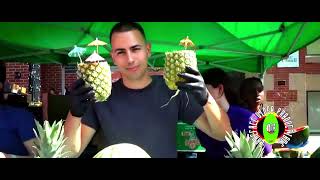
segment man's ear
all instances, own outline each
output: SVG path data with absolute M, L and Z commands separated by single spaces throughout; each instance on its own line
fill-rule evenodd
M 146 46 L 148 57 L 152 56 L 151 55 L 151 43 L 149 42 L 147 42 Z
M 218 85 L 219 91 L 219 97 L 221 97 L 224 93 L 224 86 L 221 84 Z
M 214 89 L 212 85 L 208 84 L 206 84 L 206 86 L 210 94 L 213 96 Z

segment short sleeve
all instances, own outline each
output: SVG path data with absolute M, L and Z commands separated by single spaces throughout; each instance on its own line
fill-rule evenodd
M 98 118 L 97 117 L 95 109 L 95 105 L 94 104 L 90 104 L 92 105 L 89 105 L 88 109 L 84 115 L 83 116 L 81 120 L 82 123 L 96 130 L 99 128 Z
M 194 100 L 194 96 L 185 92 L 181 91 L 179 94 L 180 101 L 179 104 L 179 120 L 181 120 L 186 123 L 192 125 L 200 116 L 204 111 L 203 107 L 197 103 L 195 99 Z
M 246 133 L 249 133 L 250 119 L 251 116 L 252 118 L 253 113 L 249 111 L 245 111 L 244 109 L 243 114 L 242 118 L 244 118 L 240 120 L 242 127 L 241 129 L 246 131 Z
M 32 113 L 24 110 L 21 110 L 21 112 L 16 112 L 19 113 L 17 120 L 18 120 L 18 132 L 21 139 L 24 142 L 36 137 L 33 129 L 36 129 L 35 121 L 34 117 Z

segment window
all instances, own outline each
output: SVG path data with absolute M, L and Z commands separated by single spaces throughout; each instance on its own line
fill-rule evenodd
M 307 115 L 308 121 L 308 125 L 310 128 L 310 132 L 313 133 L 320 133 L 320 95 L 320 91 L 308 91 L 307 94 L 307 111 L 308 109 Z
M 307 46 L 306 63 L 320 63 L 320 40 L 318 40 L 313 43 Z

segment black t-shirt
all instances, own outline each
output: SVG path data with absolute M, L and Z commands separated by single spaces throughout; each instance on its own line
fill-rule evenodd
M 176 92 L 167 88 L 162 76 L 152 76 L 152 82 L 146 87 L 142 89 L 129 89 L 123 85 L 122 79 L 113 84 L 111 95 L 107 101 L 93 104 L 82 118 L 82 122 L 98 131 L 100 127 L 104 135 L 105 146 L 120 143 L 131 143 L 137 145 L 143 149 L 153 158 L 158 158 L 162 157 L 166 158 L 177 157 L 176 144 L 176 134 L 177 122 L 181 120 L 189 124 L 193 124 L 198 117 L 204 112 L 203 108 L 195 101 L 193 96 L 180 91 L 179 95 L 172 99 L 168 105 L 160 108 L 169 101 L 170 97 Z

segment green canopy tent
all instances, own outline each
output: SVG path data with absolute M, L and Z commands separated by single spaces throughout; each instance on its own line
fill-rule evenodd
M 147 38 L 152 44 L 152 55 L 148 62 L 152 66 L 162 67 L 164 60 L 164 52 L 183 49 L 179 44 L 180 40 L 188 36 L 193 41 L 196 46 L 197 57 L 200 71 L 214 66 L 242 72 L 262 73 L 290 54 L 320 38 L 320 22 L 140 22 L 144 28 Z M 88 47 L 85 56 L 89 56 L 96 48 L 85 46 L 97 38 L 108 43 L 109 43 L 109 31 L 116 22 L 2 22 L 0 25 L 0 61 L 7 61 L 39 63 L 57 63 L 66 64 L 79 61 L 79 58 L 71 58 L 66 54 L 76 45 L 79 47 Z M 110 45 L 99 47 L 99 54 L 112 62 L 109 55 Z

